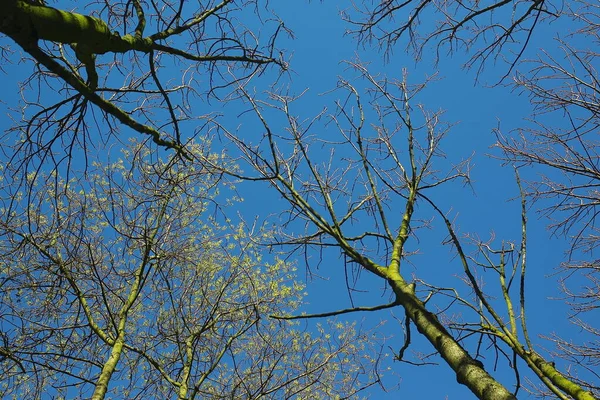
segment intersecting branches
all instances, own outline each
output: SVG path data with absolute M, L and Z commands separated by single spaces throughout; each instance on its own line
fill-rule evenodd
M 515 373 L 517 385 L 515 396 L 519 389 L 521 380 L 515 358 L 520 357 L 554 396 L 563 399 L 594 399 L 590 385 L 573 378 L 568 373 L 558 371 L 554 362 L 548 361 L 534 349 L 528 333 L 525 309 L 525 290 L 527 259 L 527 223 L 525 193 L 522 188 L 518 174 L 517 179 L 521 193 L 522 239 L 518 247 L 511 243 L 503 244 L 500 249 L 495 249 L 488 243 L 474 240 L 479 257 L 470 257 L 465 253 L 464 248 L 451 223 L 439 208 L 428 199 L 426 199 L 445 222 L 449 237 L 449 242 L 454 246 L 463 267 L 467 282 L 473 291 L 475 300 L 471 303 L 457 296 L 457 300 L 480 316 L 480 322 L 476 324 L 453 322 L 450 327 L 459 331 L 480 335 L 480 341 L 485 338 L 501 353 L 508 359 Z M 505 304 L 502 311 L 492 303 L 490 294 L 484 290 L 481 282 L 477 275 L 477 270 L 497 276 L 501 296 Z M 512 351 L 512 357 L 497 344 L 498 339 Z
M 409 235 L 412 213 L 417 191 L 430 189 L 457 179 L 468 179 L 468 162 L 459 163 L 443 174 L 431 168 L 432 159 L 440 155 L 439 142 L 447 134 L 449 126 L 440 122 L 441 112 L 430 113 L 418 105 L 418 116 L 414 118 L 410 102 L 426 85 L 408 86 L 407 81 L 380 80 L 371 76 L 360 63 L 348 63 L 349 67 L 359 73 L 368 86 L 369 109 L 380 121 L 369 126 L 365 125 L 367 114 L 357 88 L 349 81 L 340 79 L 337 91 L 346 93 L 345 98 L 336 102 L 336 112 L 328 116 L 323 112 L 311 119 L 301 120 L 293 114 L 292 106 L 303 97 L 270 92 L 267 100 L 261 100 L 251 95 L 244 87 L 240 87 L 241 95 L 251 107 L 265 132 L 258 142 L 250 143 L 243 135 L 223 129 L 223 135 L 237 146 L 239 153 L 237 159 L 241 170 L 257 171 L 257 175 L 243 174 L 238 171 L 227 171 L 231 175 L 244 180 L 267 181 L 293 206 L 283 213 L 284 227 L 299 222 L 314 230 L 302 235 L 284 234 L 278 245 L 324 247 L 337 246 L 355 262 L 381 277 L 390 257 L 366 256 L 382 247 L 389 250 L 395 270 L 399 270 L 399 258 L 403 253 L 402 248 Z M 268 121 L 268 114 L 277 112 L 284 116 L 287 125 L 284 132 L 275 132 Z M 398 199 L 407 202 L 407 214 L 388 212 Z M 400 233 L 394 231 L 393 224 L 401 224 Z M 405 141 L 406 149 L 399 147 L 396 141 Z M 326 118 L 327 122 L 324 127 L 321 121 Z M 360 220 L 360 228 L 355 227 Z
M 336 397 L 356 392 L 377 381 L 372 372 L 377 355 L 358 330 L 346 323 L 329 327 L 335 340 L 324 334 L 313 334 L 291 326 L 284 330 L 266 315 L 290 312 L 299 305 L 302 287 L 293 281 L 293 265 L 276 259 L 271 262 L 262 261 L 253 241 L 242 227 L 223 227 L 204 212 L 217 202 L 214 187 L 220 176 L 182 162 L 175 154 L 163 161 L 144 145 L 138 143 L 110 164 L 93 163 L 87 184 L 74 180 L 58 186 L 46 184 L 41 175 L 30 174 L 32 193 L 28 198 L 12 193 L 8 173 L 0 190 L 3 215 L 0 225 L 0 251 L 2 263 L 0 330 L 0 371 L 3 381 L 12 383 L 0 389 L 2 397 L 25 393 L 38 397 L 45 395 L 102 399 L 113 394 L 134 399 L 151 392 L 162 398 L 190 399 L 211 397 L 254 398 L 269 394 L 280 398 L 300 393 L 311 398 Z M 198 157 L 203 148 L 191 142 L 186 149 Z M 340 374 L 340 364 L 353 373 Z
M 561 41 L 564 61 L 545 53 L 531 62 L 533 66 L 530 73 L 516 76 L 515 85 L 529 95 L 536 111 L 529 125 L 519 129 L 512 138 L 497 129 L 498 147 L 502 150 L 503 158 L 517 165 L 540 165 L 544 170 L 542 180 L 532 182 L 529 192 L 534 200 L 551 200 L 543 212 L 554 219 L 552 227 L 557 234 L 569 234 L 572 238 L 573 250 L 592 251 L 597 245 L 598 232 L 594 224 L 598 211 L 598 185 L 600 181 L 599 146 L 596 136 L 600 123 L 600 95 L 598 75 L 595 65 L 599 54 L 591 50 L 578 50 Z
M 437 48 L 437 59 L 445 52 L 453 53 L 464 50 L 471 55 L 466 63 L 466 67 L 476 67 L 479 75 L 486 63 L 508 59 L 509 69 L 504 77 L 508 76 L 523 54 L 537 25 L 547 19 L 553 20 L 558 17 L 561 11 L 560 1 L 542 0 L 502 0 L 498 1 L 416 0 L 385 0 L 375 3 L 363 2 L 355 4 L 352 10 L 346 12 L 342 15 L 351 25 L 350 31 L 361 42 L 376 41 L 386 52 L 390 53 L 400 38 L 405 38 L 409 41 L 407 47 L 415 51 L 419 59 L 430 42 Z
M 402 267 L 410 253 L 409 242 L 419 231 L 419 219 L 416 215 L 417 204 L 425 193 L 434 191 L 437 187 L 458 181 L 468 182 L 468 160 L 439 171 L 434 169 L 434 161 L 441 156 L 440 143 L 451 127 L 441 121 L 441 112 L 430 112 L 416 103 L 418 94 L 426 85 L 408 85 L 406 73 L 400 81 L 373 76 L 361 62 L 347 62 L 349 72 L 359 76 L 354 81 L 340 78 L 335 93 L 343 93 L 333 112 L 328 115 L 326 110 L 309 119 L 302 119 L 293 113 L 294 104 L 304 98 L 276 91 L 268 93 L 264 100 L 241 85 L 237 91 L 259 123 L 238 133 L 221 126 L 220 136 L 236 146 L 232 149 L 228 147 L 227 154 L 240 166 L 239 170 L 231 171 L 209 160 L 198 160 L 235 178 L 254 183 L 265 182 L 287 203 L 279 220 L 282 232 L 268 244 L 285 248 L 292 253 L 303 251 L 308 259 L 311 250 L 321 252 L 329 249 L 341 253 L 346 263 L 352 264 L 357 272 L 369 273 L 381 279 L 386 290 L 392 290 L 394 301 L 373 307 L 361 306 L 298 317 L 307 318 L 361 311 L 374 312 L 385 308 L 402 307 L 410 321 L 455 372 L 459 383 L 464 384 L 480 399 L 514 399 L 513 395 L 490 375 L 447 330 L 419 297 L 414 284 L 408 281 Z M 277 119 L 283 123 L 283 127 L 274 126 L 271 121 Z M 262 133 L 253 137 L 251 131 Z
M 535 111 L 531 119 L 511 135 L 497 130 L 497 146 L 502 152 L 499 157 L 526 170 L 531 166 L 537 167 L 536 176 L 528 179 L 527 194 L 532 203 L 539 205 L 541 214 L 549 219 L 549 226 L 557 236 L 565 236 L 571 243 L 567 261 L 560 266 L 562 287 L 566 301 L 574 309 L 570 321 L 592 337 L 591 342 L 577 343 L 555 336 L 551 338 L 557 345 L 557 355 L 561 355 L 573 365 L 592 372 L 592 379 L 598 378 L 594 371 L 599 359 L 592 350 L 598 334 L 588 310 L 598 307 L 597 285 L 599 273 L 598 263 L 593 253 L 598 248 L 598 231 L 600 166 L 599 144 L 597 136 L 600 125 L 600 97 L 598 69 L 598 53 L 594 48 L 599 42 L 600 13 L 597 4 L 583 1 L 573 1 L 567 10 L 578 23 L 578 30 L 563 40 L 556 40 L 560 47 L 560 53 L 543 52 L 535 59 L 528 61 L 529 71 L 515 76 L 515 87 L 528 95 Z M 578 381 L 577 375 L 570 378 Z
M 23 49 L 37 67 L 21 88 L 25 106 L 21 111 L 22 123 L 15 126 L 11 135 L 17 134 L 22 138 L 12 154 L 26 166 L 40 164 L 45 160 L 51 160 L 57 167 L 65 161 L 68 169 L 78 151 L 82 151 L 84 156 L 88 147 L 112 141 L 123 128 L 146 135 L 158 146 L 175 150 L 181 157 L 190 158 L 183 146 L 194 134 L 182 137 L 181 133 L 187 122 L 200 116 L 191 107 L 190 100 L 197 95 L 216 95 L 215 91 L 232 83 L 222 71 L 238 70 L 249 76 L 271 64 L 285 69 L 285 64 L 278 54 L 274 56 L 276 39 L 282 28 L 274 19 L 270 36 L 263 41 L 257 20 L 265 17 L 257 15 L 267 11 L 253 1 L 234 3 L 230 0 L 208 2 L 197 8 L 183 1 L 139 2 L 92 2 L 86 9 L 87 15 L 80 14 L 22 0 L 9 0 L 0 13 L 0 31 Z

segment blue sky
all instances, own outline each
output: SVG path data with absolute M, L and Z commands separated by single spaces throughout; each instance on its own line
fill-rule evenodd
M 402 40 L 388 61 L 382 63 L 382 53 L 373 46 L 357 45 L 354 39 L 345 33 L 348 27 L 339 17 L 339 11 L 348 5 L 341 2 L 311 2 L 300 7 L 283 4 L 273 4 L 280 16 L 295 35 L 295 40 L 284 41 L 282 47 L 291 51 L 291 84 L 296 93 L 309 88 L 297 112 L 307 117 L 333 104 L 319 94 L 335 87 L 338 76 L 351 76 L 339 61 L 358 59 L 369 64 L 370 73 L 399 77 L 403 68 L 407 68 L 410 82 L 417 83 L 437 73 L 441 80 L 431 83 L 417 100 L 430 109 L 444 109 L 446 121 L 457 123 L 443 146 L 449 163 L 473 156 L 472 187 L 451 186 L 441 191 L 435 199 L 444 211 L 448 211 L 463 234 L 474 234 L 485 240 L 493 235 L 497 246 L 504 240 L 518 242 L 520 238 L 520 206 L 513 168 L 490 156 L 499 154 L 492 146 L 495 140 L 492 130 L 500 126 L 504 133 L 523 125 L 531 110 L 527 97 L 511 89 L 509 78 L 504 85 L 491 87 L 507 70 L 507 64 L 488 65 L 479 84 L 475 84 L 475 71 L 463 70 L 464 54 L 442 57 L 437 66 L 429 53 L 418 63 L 402 50 Z M 548 220 L 537 217 L 534 206 L 529 213 L 528 236 L 528 327 L 541 352 L 553 345 L 538 336 L 562 333 L 578 339 L 581 333 L 571 328 L 567 321 L 568 309 L 561 300 L 555 273 L 559 264 L 565 260 L 566 242 L 565 237 L 553 237 L 546 228 Z M 392 362 L 385 383 L 403 398 L 464 399 L 472 396 L 466 389 L 457 384 L 454 376 L 443 362 L 438 366 L 416 367 Z M 410 243 L 413 249 L 418 248 L 420 254 L 413 257 L 408 270 L 441 285 L 457 285 L 460 268 L 450 248 L 441 244 L 446 236 L 439 218 L 430 231 L 420 234 L 420 243 Z M 322 312 L 350 306 L 342 273 L 343 261 L 334 254 L 328 254 L 316 274 L 327 278 L 309 281 L 307 312 Z M 399 325 L 392 316 L 403 317 L 400 310 L 372 313 L 356 313 L 344 318 L 359 321 L 365 328 L 386 322 L 377 332 L 390 338 L 385 344 L 397 351 L 403 343 Z M 557 47 L 552 37 L 570 27 L 563 22 L 541 27 L 533 35 L 525 58 L 533 56 L 540 48 L 552 51 Z M 368 291 L 368 295 L 357 296 L 359 305 L 369 306 L 388 302 L 387 296 L 381 297 L 381 283 L 363 273 L 358 288 Z M 241 187 L 246 206 L 258 215 L 273 212 L 273 203 L 269 203 L 267 212 L 260 211 L 265 204 L 265 193 L 254 190 L 254 183 L 246 191 Z M 412 349 L 426 353 L 432 350 L 424 340 L 416 337 Z M 499 372 L 493 373 L 510 387 L 515 380 L 498 366 Z M 375 389 L 371 393 L 373 399 L 389 397 Z M 488 288 L 498 283 L 489 278 Z M 521 390 L 519 398 L 527 398 L 527 394 Z M 486 365 L 493 364 L 493 357 L 485 361 Z M 536 171 L 521 171 L 526 175 Z
M 496 139 L 491 131 L 499 125 L 505 133 L 519 126 L 531 111 L 528 99 L 508 86 L 488 87 L 507 71 L 505 63 L 489 64 L 479 84 L 475 85 L 475 73 L 461 68 L 465 56 L 443 57 L 436 66 L 428 53 L 418 64 L 399 44 L 387 62 L 383 62 L 381 52 L 374 46 L 360 45 L 346 32 L 348 25 L 339 18 L 339 11 L 349 5 L 346 1 L 274 2 L 269 4 L 295 35 L 294 39 L 282 36 L 279 45 L 290 58 L 290 71 L 279 79 L 280 85 L 288 85 L 293 93 L 307 92 L 294 111 L 307 118 L 316 114 L 326 107 L 331 110 L 337 94 L 319 95 L 335 88 L 338 76 L 354 76 L 340 61 L 358 58 L 369 65 L 370 73 L 400 78 L 403 67 L 408 70 L 409 82 L 417 83 L 438 72 L 440 80 L 432 83 L 417 99 L 430 110 L 445 109 L 444 117 L 447 122 L 457 123 L 443 146 L 447 159 L 440 161 L 451 163 L 473 156 L 472 187 L 456 185 L 432 193 L 438 205 L 451 216 L 463 234 L 478 234 L 483 240 L 495 234 L 497 244 L 504 240 L 520 241 L 520 205 L 515 199 L 518 195 L 513 168 L 488 155 L 499 154 L 492 147 Z M 560 296 L 554 269 L 565 259 L 566 242 L 563 237 L 552 237 L 546 228 L 547 220 L 537 218 L 534 206 L 529 216 L 529 248 L 528 302 L 529 330 L 540 350 L 551 347 L 551 343 L 537 337 L 558 332 L 578 338 L 579 333 L 571 328 L 566 319 L 568 310 L 562 301 L 553 299 Z M 470 392 L 458 384 L 451 370 L 438 359 L 439 366 L 416 367 L 387 360 L 382 365 L 391 369 L 384 373 L 384 383 L 393 393 L 384 394 L 375 386 L 369 393 L 372 399 L 392 398 L 459 399 L 471 398 Z M 447 236 L 438 217 L 431 229 L 420 233 L 420 242 L 410 241 L 411 250 L 418 250 L 419 254 L 412 257 L 404 270 L 440 285 L 451 286 L 459 284 L 460 267 L 450 247 L 440 244 Z M 325 279 L 307 279 L 307 304 L 304 310 L 309 313 L 324 312 L 350 307 L 344 279 L 343 261 L 335 251 L 326 253 L 316 273 Z M 271 223 L 277 223 L 277 213 L 287 205 L 265 185 L 258 191 L 254 183 L 242 183 L 238 189 L 245 201 L 237 211 L 245 220 L 264 219 Z M 384 345 L 387 353 L 398 350 L 402 344 L 401 327 L 393 317 L 403 318 L 401 310 L 349 314 L 340 319 L 356 321 L 366 329 L 377 329 L 378 336 L 387 338 Z M 10 79 L 3 83 L 0 126 L 4 131 L 12 124 L 7 116 L 7 109 L 20 103 L 16 76 L 25 77 L 32 67 L 31 62 L 4 66 Z M 355 296 L 356 305 L 372 306 L 389 302 L 389 292 L 382 296 L 381 283 L 362 273 L 358 287 L 366 292 Z M 542 26 L 534 33 L 528 51 L 531 57 L 539 48 L 555 49 L 554 35 L 569 28 L 567 23 L 556 23 L 550 26 Z M 256 128 L 250 117 L 236 119 L 225 114 L 224 120 L 239 125 L 240 132 L 249 132 Z M 432 352 L 429 345 L 414 332 L 412 350 L 425 353 Z M 514 379 L 500 366 L 498 377 L 510 388 Z M 221 105 L 214 101 L 207 105 L 198 100 L 198 110 L 212 109 L 220 112 Z M 256 81 L 257 86 L 275 78 L 272 71 Z M 432 215 L 431 211 L 422 206 L 418 211 L 424 218 Z M 305 279 L 303 261 L 298 259 L 300 279 Z M 234 105 L 222 110 L 233 114 L 238 106 Z M 274 115 L 274 125 L 281 121 Z M 258 92 L 267 88 L 256 86 Z M 520 398 L 528 398 L 522 392 Z

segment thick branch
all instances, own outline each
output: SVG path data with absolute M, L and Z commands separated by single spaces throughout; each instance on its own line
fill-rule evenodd
M 457 382 L 466 385 L 479 399 L 490 400 L 516 400 L 515 396 L 509 392 L 506 388 L 487 373 L 481 362 L 472 358 L 468 353 L 452 336 L 445 328 L 434 314 L 428 311 L 424 305 L 413 292 L 411 285 L 407 284 L 398 273 L 388 279 L 399 301 L 405 309 L 408 316 L 414 323 L 420 333 L 425 336 L 456 374 Z
M 115 32 L 111 32 L 107 24 L 103 21 L 97 18 L 40 5 L 35 5 L 19 0 L 5 1 L 0 10 L 0 32 L 4 33 L 20 44 L 34 44 L 39 40 L 45 40 L 63 44 L 77 43 L 84 46 L 94 54 L 104 54 L 110 52 L 124 52 L 132 50 L 149 51 L 153 42 L 151 39 L 127 35 L 121 36 Z

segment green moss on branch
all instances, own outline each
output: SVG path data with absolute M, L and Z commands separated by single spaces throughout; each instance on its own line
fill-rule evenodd
M 95 54 L 104 54 L 110 52 L 126 52 L 132 50 L 149 52 L 154 41 L 148 38 L 135 37 L 130 35 L 121 36 L 115 32 L 111 32 L 109 27 L 102 19 L 41 5 L 35 5 L 19 0 L 8 0 L 0 9 L 0 32 L 9 36 L 18 43 L 25 46 L 35 43 L 40 39 L 57 43 L 70 44 L 74 43 L 85 46 L 88 51 Z

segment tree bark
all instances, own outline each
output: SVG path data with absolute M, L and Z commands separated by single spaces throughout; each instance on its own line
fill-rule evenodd
M 416 296 L 405 281 L 398 273 L 393 276 L 389 276 L 388 280 L 396 295 L 398 300 L 421 334 L 425 336 L 456 374 L 457 382 L 466 386 L 481 400 L 516 400 L 516 397 L 490 375 L 486 371 L 481 362 L 472 358 L 468 353 L 453 337 L 445 328 L 434 314 L 427 310 L 425 306 Z
M 107 24 L 101 19 L 72 12 L 65 11 L 42 5 L 33 4 L 20 0 L 5 0 L 0 8 L 0 32 L 6 34 L 21 45 L 34 45 L 39 40 L 45 40 L 57 43 L 70 44 L 77 44 L 84 47 L 86 51 L 95 54 L 104 54 L 110 52 L 122 53 L 133 50 L 149 52 L 153 43 L 152 39 L 126 35 L 122 36 L 115 32 L 111 32 Z

